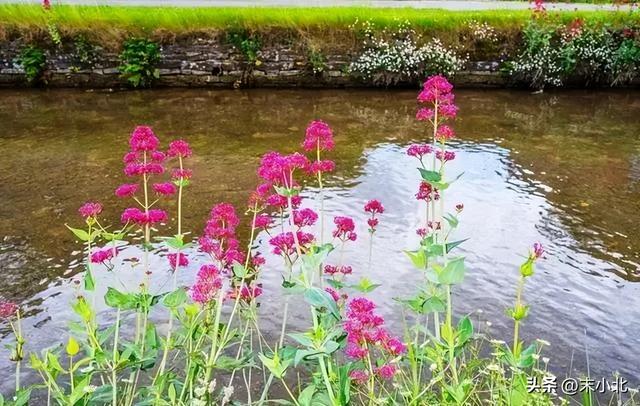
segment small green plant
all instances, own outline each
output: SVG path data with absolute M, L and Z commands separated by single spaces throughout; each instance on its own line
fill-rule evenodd
M 120 56 L 121 64 L 119 68 L 122 77 L 126 79 L 134 88 L 150 86 L 154 79 L 159 79 L 159 71 L 156 66 L 160 59 L 160 48 L 158 44 L 148 39 L 137 38 L 133 38 L 128 40 L 124 43 L 123 50 Z
M 89 42 L 85 36 L 79 35 L 74 39 L 72 55 L 73 63 L 72 69 L 76 71 L 82 69 L 90 69 L 94 67 L 98 57 L 98 48 L 93 44 Z
M 236 48 L 240 51 L 250 66 L 259 66 L 261 63 L 258 58 L 260 54 L 261 44 L 260 38 L 257 35 L 249 33 L 245 31 L 239 32 L 231 32 L 228 36 L 228 41 Z
M 28 83 L 34 83 L 41 79 L 43 73 L 46 65 L 46 57 L 43 50 L 33 45 L 29 45 L 22 49 L 20 53 L 16 59 L 16 63 L 23 69 Z
M 316 49 L 310 49 L 308 56 L 308 64 L 314 75 L 318 75 L 322 73 L 327 68 L 326 62 L 326 58 L 320 50 Z
M 612 85 L 614 85 L 630 81 L 635 77 L 637 77 L 640 71 L 640 40 L 628 37 L 623 39 L 620 45 L 613 55 L 612 66 Z

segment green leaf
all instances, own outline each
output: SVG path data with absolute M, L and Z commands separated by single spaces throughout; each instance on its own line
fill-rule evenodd
M 325 262 L 328 255 L 334 248 L 332 244 L 327 243 L 321 246 L 312 246 L 308 252 L 302 257 L 303 265 L 303 269 L 308 272 L 316 272 L 319 268 L 323 262 Z
M 447 253 L 451 252 L 453 249 L 457 247 L 469 239 L 467 238 L 461 240 L 449 243 L 446 244 L 446 247 Z
M 465 273 L 464 257 L 459 257 L 449 261 L 442 271 L 438 276 L 439 283 L 449 285 L 459 284 L 463 281 Z
M 432 296 L 424 300 L 422 307 L 422 313 L 432 313 L 436 312 L 440 313 L 445 311 L 446 307 L 445 302 L 440 298 L 436 296 Z
M 95 281 L 90 268 L 91 267 L 87 266 L 86 269 L 84 276 L 84 287 L 86 291 L 91 291 L 91 292 L 95 290 Z
M 308 347 L 313 347 L 314 345 L 313 339 L 308 334 L 302 333 L 292 333 L 287 335 L 303 346 Z
M 312 406 L 312 401 L 314 393 L 315 395 L 316 389 L 315 385 L 311 384 L 311 385 L 307 386 L 300 394 L 298 398 L 298 402 L 300 406 Z
M 181 235 L 174 235 L 176 236 L 166 238 L 162 238 L 167 246 L 175 250 L 180 250 L 184 248 L 186 244 L 185 244 Z
M 425 251 L 422 249 L 414 251 L 404 251 L 405 253 L 409 258 L 415 267 L 419 269 L 423 269 L 426 268 L 427 262 L 427 257 Z
M 331 312 L 336 318 L 340 318 L 339 310 L 336 303 L 330 294 L 324 290 L 316 287 L 305 290 L 304 297 L 305 301 L 317 309 L 325 308 Z
M 73 228 L 65 224 L 65 225 L 69 230 L 73 232 L 73 233 L 79 240 L 84 241 L 86 242 L 91 240 L 91 237 L 87 231 L 80 229 Z
M 81 317 L 83 321 L 87 322 L 91 320 L 93 316 L 93 312 L 91 308 L 84 298 L 85 297 L 78 297 L 77 301 L 73 305 L 72 303 L 72 308 L 76 314 L 77 314 Z
M 359 291 L 364 293 L 368 293 L 374 290 L 381 285 L 372 283 L 368 278 L 365 277 L 360 279 L 359 283 L 355 285 L 351 285 L 351 287 Z
M 281 186 L 273 186 L 276 191 L 278 195 L 286 197 L 293 197 L 298 195 L 299 193 L 299 188 L 294 187 L 290 188 L 285 187 Z
M 163 297 L 162 302 L 167 308 L 174 309 L 183 304 L 187 301 L 187 294 L 184 288 L 179 288 L 172 292 L 171 292 Z
M 471 321 L 467 315 L 459 321 L 458 326 L 458 346 L 463 346 L 473 335 L 473 326 Z
M 66 350 L 67 354 L 72 357 L 74 356 L 79 352 L 80 348 L 78 343 L 74 338 L 70 336 L 67 343 Z
M 122 310 L 129 310 L 137 308 L 137 301 L 135 295 L 130 293 L 123 293 L 109 286 L 104 298 L 107 305 L 114 308 L 119 308 Z
M 534 261 L 533 259 L 529 257 L 521 266 L 520 268 L 520 272 L 523 277 L 528 277 L 533 275 L 534 273 Z
M 451 228 L 455 228 L 458 226 L 459 222 L 459 221 L 456 216 L 453 215 L 449 213 L 446 214 L 442 217 L 447 221 Z
M 243 265 L 236 262 L 232 266 L 232 270 L 235 277 L 239 279 L 245 279 L 248 273 L 247 270 Z
M 14 396 L 15 396 L 15 399 L 12 405 L 13 406 L 26 406 L 29 404 L 31 393 L 34 388 L 33 386 L 28 386 L 30 387 L 23 388 L 16 392 Z M 0 403 L 0 405 L 4 403 L 4 399 L 3 397 Z
M 76 382 L 74 389 L 70 395 L 69 400 L 69 405 L 73 405 L 86 395 L 85 388 L 89 383 L 92 375 L 86 375 L 84 378 Z
M 419 171 L 423 180 L 427 181 L 429 183 L 439 182 L 443 179 L 440 173 L 436 171 L 428 170 L 422 168 L 418 168 Z

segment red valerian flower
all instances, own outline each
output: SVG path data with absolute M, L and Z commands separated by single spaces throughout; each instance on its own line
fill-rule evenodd
M 380 214 L 384 213 L 384 208 L 382 204 L 377 200 L 374 199 L 367 202 L 364 207 L 364 211 L 373 214 Z
M 168 148 L 167 155 L 171 157 L 179 157 L 186 158 L 192 156 L 192 151 L 189 144 L 185 140 L 179 139 L 180 140 L 175 140 L 170 143 Z
M 194 302 L 204 305 L 209 303 L 214 300 L 215 296 L 222 287 L 222 280 L 219 269 L 213 265 L 203 265 L 197 274 L 195 283 L 191 286 L 190 291 L 191 297 Z
M 0 319 L 7 320 L 11 319 L 12 318 L 17 314 L 19 307 L 16 303 L 8 301 L 0 301 Z
M 269 240 L 269 244 L 274 247 L 272 252 L 277 255 L 293 255 L 297 250 L 295 246 L 295 240 L 292 232 L 284 232 L 273 237 Z M 297 231 L 296 236 L 301 247 L 299 248 L 304 248 L 314 241 L 314 236 L 309 233 L 305 233 L 301 231 Z
M 318 216 L 313 210 L 309 208 L 298 210 L 293 211 L 293 221 L 296 226 L 300 228 L 307 226 L 311 226 L 315 224 L 318 218 Z
M 167 255 L 168 260 L 172 270 L 176 269 L 179 265 L 179 267 L 184 267 L 188 266 L 189 262 L 188 257 L 183 253 L 171 253 Z
M 121 198 L 128 197 L 132 197 L 137 193 L 138 189 L 138 184 L 122 184 L 115 190 L 115 194 L 116 196 Z
M 94 218 L 101 213 L 103 208 L 101 204 L 96 202 L 87 202 L 81 206 L 78 211 L 81 216 L 85 218 Z
M 355 230 L 355 226 L 354 222 L 351 218 L 342 216 L 338 216 L 334 218 L 334 224 L 336 225 L 336 229 L 333 232 L 333 236 L 340 239 L 344 241 L 348 240 L 355 241 L 357 238 L 357 234 L 353 231 Z
M 375 372 L 381 379 L 388 380 L 392 378 L 395 374 L 397 370 L 395 366 L 389 364 L 385 364 L 377 368 Z
M 318 149 L 322 151 L 327 150 L 332 150 L 335 146 L 333 138 L 333 133 L 330 127 L 324 122 L 320 120 L 315 120 L 310 123 L 306 129 L 305 138 L 302 146 L 304 150 L 308 152 L 317 150 Z
M 366 383 L 369 379 L 369 375 L 367 371 L 365 370 L 361 370 L 357 369 L 359 370 L 354 370 L 350 371 L 349 376 L 349 377 L 354 383 L 358 385 L 362 385 Z
M 444 151 L 438 150 L 436 153 L 436 158 L 441 161 L 446 162 L 451 161 L 455 159 L 456 155 L 454 151 Z
M 193 173 L 192 170 L 188 169 L 174 169 L 172 172 L 172 179 L 175 180 L 187 179 L 191 179 Z
M 101 263 L 106 262 L 112 259 L 118 252 L 118 248 L 107 248 L 109 247 L 103 249 L 99 249 L 90 254 L 90 261 L 93 263 Z
M 533 259 L 539 259 L 544 253 L 544 249 L 541 243 L 537 242 L 533 244 L 532 252 L 531 255 Z
M 419 186 L 419 190 L 416 195 L 416 200 L 423 200 L 427 202 L 434 200 L 439 200 L 440 196 L 437 188 L 433 188 L 428 182 L 422 181 Z
M 416 144 L 412 144 L 407 150 L 407 155 L 418 158 L 418 159 L 422 159 L 422 157 L 429 154 L 433 152 L 433 148 L 431 145 L 427 144 L 421 144 L 423 145 Z
M 159 140 L 155 135 L 150 127 L 144 126 L 137 126 L 131 135 L 129 142 L 130 147 L 132 151 L 137 152 L 148 151 L 152 151 L 157 150 L 159 144 Z
M 155 192 L 159 195 L 168 196 L 174 195 L 177 191 L 177 188 L 173 183 L 169 182 L 165 182 L 163 183 L 159 183 L 153 184 L 153 188 Z
M 258 229 L 268 229 L 271 225 L 273 221 L 270 215 L 266 214 L 261 214 L 256 216 L 253 226 Z

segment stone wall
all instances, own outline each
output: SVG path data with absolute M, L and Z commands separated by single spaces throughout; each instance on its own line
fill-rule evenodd
M 154 85 L 158 87 L 349 87 L 371 86 L 371 84 L 347 73 L 347 68 L 355 55 L 345 54 L 327 54 L 325 70 L 319 74 L 314 74 L 305 54 L 294 46 L 280 45 L 263 47 L 258 63 L 253 67 L 249 67 L 242 54 L 235 48 L 212 39 L 195 39 L 191 41 L 163 46 L 159 65 L 160 77 Z M 99 50 L 90 66 L 78 62 L 73 49 L 63 49 L 46 50 L 47 64 L 44 78 L 48 87 L 115 88 L 125 87 L 127 82 L 120 78 L 118 53 Z M 474 62 L 469 64 L 469 69 L 458 74 L 454 80 L 457 86 L 490 87 L 500 87 L 506 84 L 505 80 L 497 71 L 497 63 Z M 14 62 L 23 44 L 17 41 L 0 43 L 0 87 L 18 87 L 27 85 L 23 71 Z

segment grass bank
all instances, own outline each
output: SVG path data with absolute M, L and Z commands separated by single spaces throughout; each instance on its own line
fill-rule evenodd
M 456 11 L 432 9 L 427 10 L 407 9 L 376 9 L 359 7 L 309 8 L 193 8 L 159 7 L 79 6 L 55 6 L 47 13 L 39 5 L 0 4 L 0 38 L 35 37 L 46 34 L 47 24 L 53 21 L 63 36 L 86 35 L 92 39 L 105 43 L 119 41 L 125 37 L 145 35 L 162 39 L 205 34 L 236 29 L 241 29 L 265 33 L 280 32 L 318 33 L 323 34 L 351 31 L 350 26 L 357 20 L 368 20 L 378 27 L 393 27 L 404 21 L 410 22 L 413 28 L 423 33 L 437 35 L 444 33 L 451 35 L 465 29 L 470 20 L 486 22 L 501 31 L 519 31 L 531 15 L 529 10 Z M 640 20 L 640 13 L 600 11 L 565 11 L 556 13 L 559 19 L 568 22 L 579 16 L 588 22 L 607 23 L 615 26 L 637 24 Z

